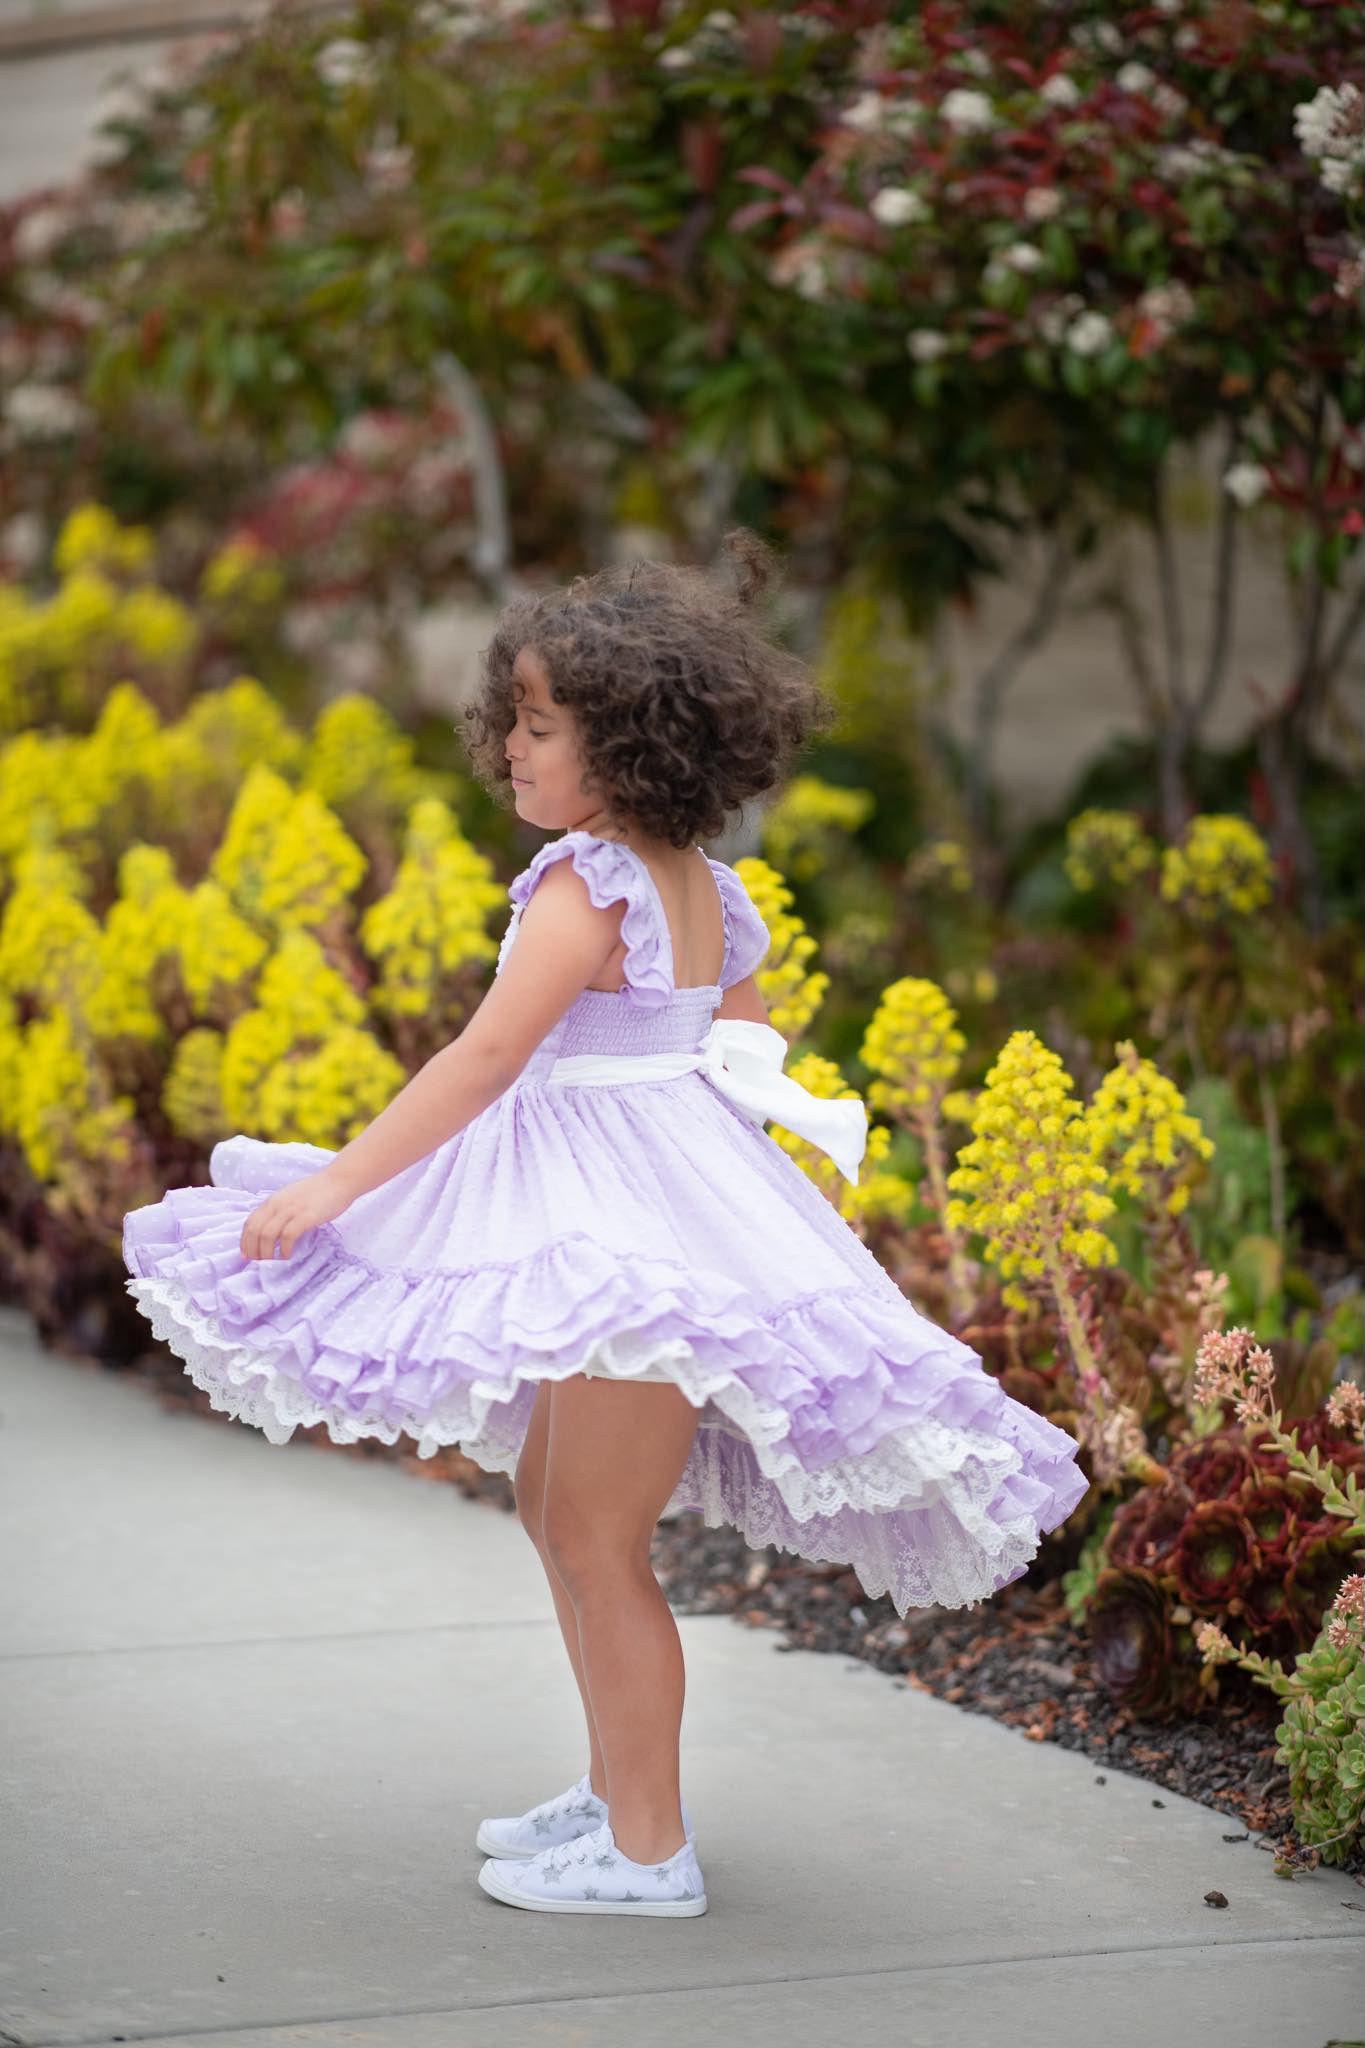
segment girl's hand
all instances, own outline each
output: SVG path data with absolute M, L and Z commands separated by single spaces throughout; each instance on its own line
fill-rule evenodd
M 280 1257 L 289 1258 L 301 1234 L 342 1214 L 352 1199 L 325 1167 L 274 1192 L 247 1216 L 241 1235 L 240 1250 L 245 1258 L 274 1259 L 276 1242 L 280 1244 Z

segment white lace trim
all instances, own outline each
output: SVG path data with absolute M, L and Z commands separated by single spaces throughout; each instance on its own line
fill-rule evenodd
M 1039 1526 L 1027 1513 L 1001 1523 L 988 1512 L 1007 1478 L 1025 1467 L 1017 1447 L 986 1431 L 925 1418 L 887 1434 L 874 1450 L 809 1471 L 782 1442 L 790 1422 L 780 1409 L 757 1396 L 736 1371 L 702 1369 L 685 1339 L 649 1340 L 627 1332 L 593 1342 L 579 1359 L 549 1358 L 513 1366 L 502 1383 L 476 1377 L 420 1416 L 371 1406 L 356 1413 L 307 1392 L 283 1367 L 295 1356 L 285 1344 L 269 1350 L 232 1343 L 194 1306 L 181 1284 L 136 1276 L 125 1283 L 157 1337 L 166 1340 L 215 1409 L 259 1429 L 275 1445 L 287 1443 L 295 1428 L 322 1425 L 335 1443 L 352 1444 L 367 1436 L 392 1445 L 404 1434 L 416 1439 L 419 1458 L 454 1444 L 484 1470 L 513 1472 L 524 1440 L 526 1420 L 514 1393 L 519 1382 L 562 1379 L 600 1362 L 615 1376 L 630 1377 L 660 1365 L 702 1412 L 686 1466 L 662 1513 L 697 1509 L 708 1526 L 734 1525 L 751 1545 L 794 1548 L 790 1523 L 810 1524 L 851 1510 L 858 1518 L 853 1552 L 848 1529 L 802 1528 L 797 1556 L 853 1566 L 868 1598 L 889 1592 L 901 1616 L 912 1606 L 958 1607 L 987 1596 L 1022 1572 L 1039 1547 Z M 723 1437 L 747 1440 L 762 1475 L 735 1498 L 736 1470 L 722 1462 Z

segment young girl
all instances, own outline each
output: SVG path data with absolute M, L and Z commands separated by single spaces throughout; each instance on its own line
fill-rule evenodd
M 542 1559 L 586 1715 L 589 1768 L 567 1792 L 479 1827 L 480 1885 L 499 1901 L 536 1910 L 688 1916 L 706 1911 L 705 1888 L 678 1776 L 684 1673 L 678 1629 L 650 1564 L 651 1533 L 663 1512 L 689 1508 L 809 1559 L 850 1563 L 868 1595 L 960 1607 L 1012 1581 L 1087 1490 L 1072 1437 L 1005 1393 L 971 1348 L 919 1313 L 805 1173 L 761 1127 L 768 1117 L 819 1146 L 856 1182 L 867 1126 L 861 1101 L 817 1099 L 781 1071 L 786 1052 L 754 982 L 770 938 L 736 871 L 703 850 L 741 804 L 778 785 L 831 710 L 806 666 L 759 631 L 752 610 L 775 565 L 760 538 L 742 529 L 726 537 L 739 574 L 728 595 L 699 573 L 657 563 L 610 571 L 508 606 L 486 651 L 481 696 L 465 715 L 475 769 L 527 824 L 555 833 L 510 884 L 512 910 L 491 987 L 466 1027 L 339 1151 L 235 1136 L 213 1148 L 210 1185 L 179 1188 L 124 1219 L 129 1292 L 217 1407 L 285 1442 L 296 1426 L 322 1423 L 335 1440 L 416 1438 L 421 1456 L 453 1442 L 485 1469 L 513 1472 L 517 1510 Z

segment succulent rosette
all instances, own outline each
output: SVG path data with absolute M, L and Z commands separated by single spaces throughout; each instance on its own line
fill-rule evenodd
M 1243 1591 L 1241 1621 L 1246 1635 L 1259 1641 L 1270 1652 L 1287 1652 L 1293 1645 L 1293 1624 L 1289 1609 L 1283 1569 L 1264 1567 L 1247 1580 Z
M 1101 1572 L 1088 1613 L 1095 1674 L 1111 1698 L 1139 1715 L 1153 1718 L 1171 1713 L 1185 1704 L 1200 1683 L 1200 1669 L 1180 1654 L 1187 1631 L 1176 1627 L 1169 1591 L 1155 1572 L 1136 1567 L 1112 1567 Z
M 1184 1531 L 1191 1505 L 1189 1495 L 1179 1482 L 1169 1482 L 1159 1486 L 1144 1488 L 1117 1509 L 1110 1526 L 1107 1555 L 1112 1564 L 1156 1570 L 1165 1565 Z
M 1253 1531 L 1262 1566 L 1279 1568 L 1281 1579 L 1301 1535 L 1303 1522 L 1316 1517 L 1319 1496 L 1296 1477 L 1254 1473 L 1240 1487 L 1238 1497 L 1243 1512 Z
M 1254 1533 L 1239 1505 L 1232 1500 L 1210 1499 L 1195 1502 L 1171 1555 L 1170 1567 L 1175 1577 L 1179 1598 L 1199 1614 L 1218 1615 L 1241 1612 L 1244 1589 L 1259 1561 Z
M 1198 1439 L 1182 1447 L 1171 1459 L 1171 1471 L 1182 1479 L 1195 1501 L 1225 1499 L 1251 1476 L 1258 1461 L 1238 1429 Z
M 1291 1560 L 1285 1582 L 1286 1614 L 1298 1645 L 1305 1648 L 1311 1645 L 1345 1578 L 1361 1572 L 1365 1553 L 1358 1535 L 1344 1527 L 1338 1518 L 1325 1515 L 1307 1526 L 1302 1532 Z

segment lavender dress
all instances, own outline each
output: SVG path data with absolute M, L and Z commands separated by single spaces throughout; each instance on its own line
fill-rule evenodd
M 415 1438 L 420 1456 L 455 1443 L 485 1470 L 514 1470 L 540 1380 L 580 1373 L 672 1380 L 700 1411 L 694 1445 L 666 1510 L 699 1509 L 707 1524 L 733 1523 L 753 1546 L 774 1543 L 809 1559 L 850 1563 L 869 1597 L 889 1593 L 896 1608 L 967 1605 L 1022 1575 L 1044 1532 L 1059 1526 L 1088 1490 L 1071 1436 L 1004 1392 L 973 1349 L 918 1312 L 807 1175 L 695 1060 L 712 1029 L 766 1034 L 770 1027 L 713 1018 L 723 990 L 761 964 L 770 938 L 735 869 L 706 855 L 723 903 L 726 949 L 719 984 L 676 989 L 664 908 L 646 864 L 627 846 L 576 829 L 545 845 L 512 883 L 500 970 L 524 904 L 550 861 L 570 857 L 599 908 L 624 900 L 625 988 L 583 991 L 537 1048 L 513 1085 L 455 1136 L 300 1240 L 288 1260 L 247 1260 L 238 1249 L 244 1217 L 270 1192 L 333 1158 L 326 1148 L 235 1136 L 213 1147 L 209 1185 L 177 1188 L 123 1220 L 129 1293 L 216 1406 L 282 1444 L 296 1427 L 323 1423 L 334 1440 Z M 625 1085 L 560 1085 L 578 1068 L 624 1075 L 635 1055 L 652 1055 Z

